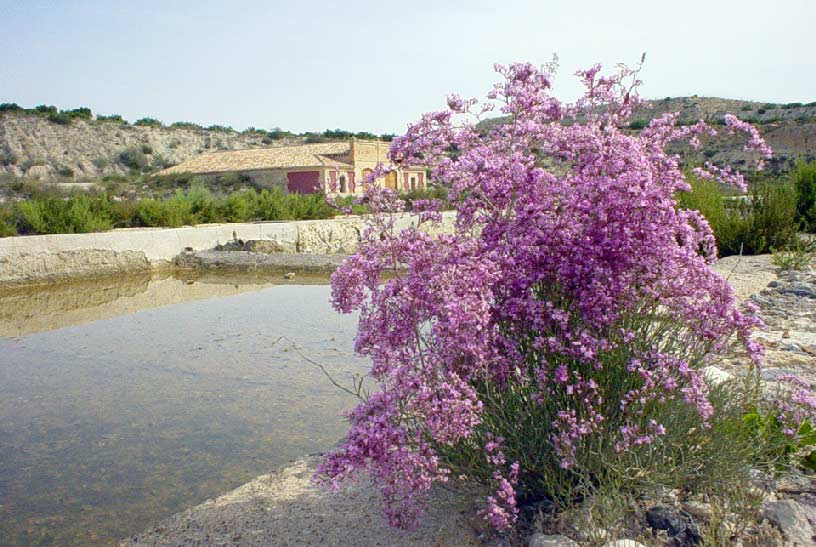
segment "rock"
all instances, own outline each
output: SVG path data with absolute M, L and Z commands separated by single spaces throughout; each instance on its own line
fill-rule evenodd
M 48 166 L 44 165 L 35 165 L 28 168 L 26 172 L 26 177 L 36 179 L 44 179 L 48 178 L 50 174 L 50 170 Z
M 732 374 L 716 366 L 706 366 L 701 371 L 704 378 L 709 385 L 719 385 L 734 378 Z
M 56 282 L 87 277 L 136 273 L 150 271 L 151 265 L 144 252 L 138 251 L 119 251 L 96 249 L 78 249 L 53 252 L 23 252 L 0 255 L 0 285 L 27 284 Z
M 694 500 L 688 501 L 682 503 L 682 509 L 696 519 L 705 520 L 709 519 L 712 513 L 711 504 Z
M 530 536 L 528 545 L 531 547 L 580 547 L 577 543 L 568 537 L 561 535 L 546 535 L 539 533 L 537 533 Z
M 289 272 L 285 274 L 284 275 L 283 277 L 288 280 L 291 280 L 295 278 L 295 273 L 293 272 Z
M 675 538 L 681 541 L 682 544 L 693 544 L 699 535 L 689 516 L 671 507 L 659 505 L 648 509 L 645 516 L 648 524 L 654 531 L 665 530 L 671 538 Z
M 293 249 L 286 247 L 276 240 L 250 240 L 245 242 L 244 246 L 244 250 L 251 252 L 263 253 L 267 254 L 276 253 L 289 252 Z
M 792 494 L 797 494 L 809 492 L 816 492 L 816 486 L 814 483 L 812 478 L 800 472 L 791 472 L 778 479 L 776 485 L 776 490 L 780 492 Z
M 778 290 L 782 294 L 790 295 L 807 298 L 816 299 L 816 285 L 799 281 L 791 282 L 787 287 L 785 287 Z
M 620 539 L 622 540 L 611 541 L 606 543 L 601 547 L 645 547 L 644 545 L 636 541 L 628 539 Z
M 816 537 L 814 537 L 814 530 L 811 520 L 816 521 L 816 509 L 802 504 L 794 500 L 787 499 L 779 501 L 768 502 L 763 505 L 762 510 L 763 517 L 779 529 L 785 537 L 790 547 L 796 547 L 811 546 L 816 544 Z

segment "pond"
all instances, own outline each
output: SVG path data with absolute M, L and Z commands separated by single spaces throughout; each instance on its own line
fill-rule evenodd
M 326 277 L 298 277 L 291 281 L 253 277 L 216 276 L 185 278 L 166 275 L 103 279 L 88 283 L 0 292 L 0 545 L 109 545 L 174 513 L 218 495 L 302 455 L 331 448 L 342 436 L 346 427 L 340 412 L 353 407 L 353 399 L 330 384 L 322 372 L 278 337 L 294 341 L 304 355 L 320 363 L 340 382 L 348 385 L 353 374 L 366 372 L 366 363 L 351 355 L 356 318 L 332 312 Z

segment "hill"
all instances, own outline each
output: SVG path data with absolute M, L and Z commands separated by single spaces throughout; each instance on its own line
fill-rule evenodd
M 630 128 L 634 131 L 642 129 L 650 120 L 667 112 L 679 112 L 679 124 L 684 125 L 692 124 L 701 119 L 713 124 L 721 124 L 726 113 L 731 113 L 742 119 L 755 124 L 774 151 L 774 157 L 767 164 L 767 171 L 772 174 L 784 173 L 790 169 L 799 158 L 808 161 L 816 160 L 816 102 L 804 104 L 800 103 L 776 104 L 718 98 L 691 96 L 692 97 L 667 98 L 650 101 L 650 107 L 639 109 L 633 116 Z M 742 150 L 743 142 L 738 139 L 719 139 L 713 140 L 703 140 L 703 150 L 694 153 L 696 160 L 710 160 L 717 164 L 729 164 L 739 168 L 751 165 L 755 158 Z M 504 118 L 495 118 L 482 122 L 482 127 L 504 122 Z M 677 148 L 688 154 L 689 149 Z
M 117 120 L 72 119 L 57 121 L 48 117 L 25 112 L 3 112 L 0 116 L 0 173 L 13 176 L 43 179 L 61 177 L 73 179 L 92 178 L 116 174 L 123 175 L 135 171 L 147 172 L 161 169 L 182 162 L 206 151 L 244 149 L 288 144 L 303 141 L 298 137 L 272 139 L 266 132 L 256 131 L 236 132 L 227 128 L 207 129 L 188 124 L 184 127 L 159 127 L 147 125 L 133 125 Z

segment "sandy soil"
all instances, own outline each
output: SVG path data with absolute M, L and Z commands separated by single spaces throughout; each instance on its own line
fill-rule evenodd
M 379 493 L 365 480 L 345 486 L 334 495 L 312 485 L 309 480 L 320 457 L 311 456 L 294 462 L 271 474 L 261 476 L 231 492 L 167 519 L 148 531 L 122 541 L 118 547 L 199 546 L 209 545 L 228 546 L 386 546 L 390 547 L 427 546 L 458 546 L 481 545 L 480 534 L 483 527 L 480 519 L 474 517 L 479 496 L 474 492 L 455 493 L 442 489 L 434 490 L 431 508 L 417 531 L 403 532 L 389 527 L 382 518 Z
M 777 277 L 777 269 L 771 262 L 771 255 L 758 255 L 756 256 L 731 256 L 718 260 L 714 265 L 714 269 L 726 278 L 733 288 L 739 300 L 745 300 L 753 294 L 758 293 Z

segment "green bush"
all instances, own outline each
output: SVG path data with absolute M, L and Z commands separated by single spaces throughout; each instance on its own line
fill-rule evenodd
M 97 158 L 96 158 L 92 161 L 93 165 L 99 169 L 103 169 L 109 166 L 110 165 L 110 161 L 108 158 L 104 157 L 99 157 Z
M 170 125 L 171 128 L 184 129 L 199 130 L 204 128 L 200 125 L 192 122 L 181 121 L 177 121 Z
M 53 112 L 48 114 L 47 118 L 50 122 L 55 123 L 59 125 L 68 125 L 72 122 L 73 118 L 67 114 L 63 112 Z
M 79 119 L 92 120 L 93 116 L 91 109 L 86 107 L 82 107 L 73 109 L 61 112 L 65 114 L 73 119 Z
M 804 230 L 811 232 L 816 233 L 816 162 L 806 163 L 799 162 L 791 176 L 794 185 L 796 189 L 797 195 L 796 214 Z
M 142 144 L 140 149 L 143 154 L 148 155 L 152 155 L 153 153 L 153 149 L 150 145 L 146 144 Z
M 127 123 L 121 115 L 115 114 L 110 115 L 97 115 L 97 121 L 106 121 L 123 123 Z
M 34 107 L 34 112 L 41 114 L 55 114 L 59 112 L 56 106 L 50 105 L 46 105 L 42 104 L 44 105 L 39 105 Z
M 137 120 L 132 124 L 135 126 L 140 126 L 160 128 L 163 127 L 163 123 L 155 118 L 146 117 Z
M 176 185 L 190 186 L 185 191 L 177 186 L 173 193 L 164 199 L 121 200 L 108 197 L 125 193 L 118 187 L 127 179 L 111 176 L 103 178 L 107 193 L 96 195 L 78 195 L 66 197 L 56 191 L 37 185 L 20 186 L 19 191 L 30 197 L 12 205 L 0 206 L 0 235 L 73 233 L 102 231 L 114 228 L 139 227 L 176 227 L 202 223 L 277 220 L 321 219 L 334 217 L 337 211 L 327 204 L 321 194 L 289 194 L 280 189 L 256 191 L 252 189 L 233 193 L 224 197 L 215 196 L 192 176 L 159 179 L 166 187 Z M 151 179 L 151 184 L 156 184 L 156 179 Z
M 78 196 L 66 199 L 51 197 L 18 202 L 15 206 L 17 217 L 17 231 L 22 234 L 38 234 L 81 233 L 103 231 L 111 229 L 113 225 L 108 213 L 109 203 L 106 197 L 99 197 Z
M 140 201 L 136 210 L 136 225 L 147 227 L 179 227 L 189 223 L 191 225 L 196 224 L 184 202 L 176 197 L 170 199 L 164 200 L 149 199 Z
M 16 223 L 14 218 L 13 209 L 8 206 L 0 205 L 0 237 L 9 237 L 17 234 Z
M 280 140 L 286 138 L 292 137 L 295 135 L 288 131 L 281 130 L 280 128 L 276 128 L 266 133 L 266 137 L 271 140 Z
M 125 166 L 131 169 L 138 170 L 143 170 L 150 164 L 144 152 L 138 148 L 128 148 L 120 153 L 119 158 L 120 162 Z
M 0 113 L 7 112 L 18 112 L 24 110 L 16 103 L 0 103 Z
M 62 177 L 73 177 L 74 175 L 74 170 L 69 167 L 67 167 L 63 166 L 58 169 L 57 174 Z
M 635 130 L 641 130 L 645 128 L 648 124 L 649 123 L 645 120 L 634 120 L 636 121 L 632 121 L 629 125 L 629 128 Z
M 697 210 L 705 217 L 712 229 L 716 238 L 720 257 L 736 254 L 757 254 L 769 252 L 773 249 L 786 249 L 796 242 L 797 234 L 796 208 L 796 193 L 791 185 L 783 182 L 762 182 L 752 185 L 747 196 L 725 199 L 717 183 L 688 177 L 693 190 L 678 194 L 678 204 L 682 209 Z
M 233 127 L 214 124 L 207 127 L 207 130 L 211 131 L 220 132 L 234 132 L 236 131 L 232 128 Z

